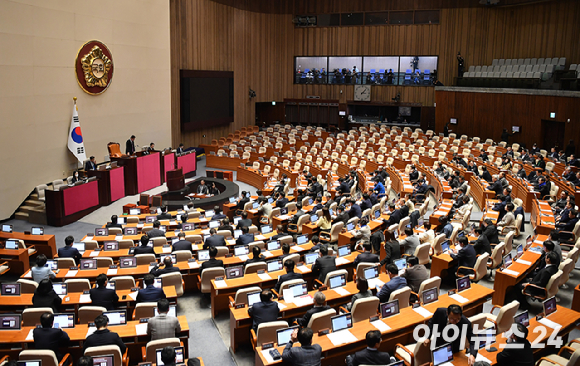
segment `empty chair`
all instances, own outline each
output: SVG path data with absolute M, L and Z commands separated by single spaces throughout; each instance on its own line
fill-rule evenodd
M 134 277 L 132 276 L 117 276 L 119 277 L 114 277 L 110 279 L 110 282 L 115 282 L 115 288 L 117 291 L 122 290 L 130 290 L 130 289 L 135 287 L 136 286 Z
M 36 290 L 38 286 L 38 283 L 34 281 L 25 279 L 18 279 L 17 281 L 20 285 L 22 294 L 33 294 Z
M 157 303 L 155 302 L 144 302 L 140 303 L 136 303 L 135 310 L 133 316 L 133 320 L 137 320 L 146 318 L 150 318 L 155 316 L 155 308 L 157 307 Z
M 510 329 L 513 323 L 513 319 L 517 312 L 519 308 L 519 302 L 514 300 L 514 301 L 501 307 L 497 306 L 493 306 L 490 314 L 485 314 L 487 319 L 484 325 L 485 329 L 491 328 L 495 328 L 497 334 L 502 333 Z M 493 311 L 496 309 L 499 309 L 497 316 L 493 315 Z
M 104 307 L 98 306 L 81 306 L 78 311 L 78 324 L 86 324 L 94 322 L 95 318 L 108 310 Z
M 354 304 L 351 309 L 352 321 L 356 323 L 357 322 L 369 319 L 369 317 L 376 315 L 379 304 L 380 301 L 378 297 L 374 297 L 364 298 L 358 299 Z
M 395 350 L 395 357 L 399 360 L 405 361 L 405 364 L 411 366 L 419 366 L 427 364 L 432 362 L 432 358 L 431 353 L 430 346 L 425 344 L 424 342 L 419 342 L 417 343 L 403 346 L 403 345 L 397 343 Z
M 184 282 L 182 276 L 180 272 L 172 272 L 170 273 L 166 273 L 159 276 L 162 280 L 163 285 L 164 287 L 169 286 L 174 286 L 176 293 L 178 297 L 182 296 L 184 292 Z
M 314 314 L 311 317 L 308 323 L 307 327 L 311 328 L 314 332 L 318 332 L 319 330 L 332 328 L 331 318 L 336 315 L 336 310 L 332 309 L 328 309 Z
M 225 269 L 220 267 L 221 268 L 208 268 L 204 270 L 200 277 L 198 274 L 198 286 L 199 290 L 203 293 L 211 293 L 211 281 L 217 277 L 225 277 Z M 229 252 L 228 248 L 225 249 Z
M 392 300 L 398 299 L 399 301 L 399 308 L 401 309 L 405 308 L 409 306 L 410 297 L 411 293 L 411 288 L 407 286 L 406 286 L 401 289 L 392 292 L 389 298 L 389 301 L 394 301 Z
M 66 279 L 65 282 L 67 285 L 68 292 L 82 292 L 86 290 L 90 290 L 91 289 L 91 285 L 89 280 L 87 279 Z

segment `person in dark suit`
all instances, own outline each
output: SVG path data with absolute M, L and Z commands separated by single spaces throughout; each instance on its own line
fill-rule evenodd
M 97 276 L 96 281 L 96 287 L 89 290 L 91 301 L 93 306 L 99 306 L 104 307 L 108 310 L 111 310 L 115 308 L 118 302 L 118 296 L 115 290 L 106 288 L 107 284 L 107 277 L 103 272 Z
M 362 212 L 361 208 L 355 201 L 351 199 L 349 202 L 350 202 L 350 209 L 348 212 L 350 218 L 357 217 L 360 219 L 362 216 Z
M 179 268 L 178 267 L 174 267 L 173 264 L 171 256 L 166 256 L 163 261 L 164 268 L 159 269 L 159 265 L 157 265 L 149 272 L 152 274 L 156 277 L 159 277 L 160 275 L 175 272 L 179 272 Z
M 247 192 L 246 191 L 242 191 L 241 194 L 240 199 L 237 205 L 237 209 L 240 210 L 244 210 L 245 204 L 249 202 L 251 200 L 246 196 Z
M 156 302 L 160 299 L 167 298 L 162 288 L 156 288 L 154 285 L 155 277 L 151 274 L 146 274 L 143 280 L 145 285 L 145 289 L 139 290 L 136 300 L 137 303 L 144 302 Z
M 568 216 L 569 218 L 567 222 L 556 224 L 556 228 L 562 231 L 572 232 L 574 230 L 575 226 L 579 219 L 578 218 L 578 212 L 574 209 L 573 209 L 569 211 Z
M 255 245 L 252 249 L 252 258 L 247 259 L 245 263 L 244 262 L 244 266 L 246 266 L 253 263 L 264 262 L 266 258 L 264 257 L 266 256 L 261 255 L 261 251 L 260 247 L 256 246 Z
M 185 239 L 185 233 L 183 232 L 179 232 L 178 237 L 179 240 L 173 244 L 172 245 L 172 252 L 184 250 L 192 252 L 192 243 L 186 240 Z
M 217 248 L 213 246 L 209 248 L 209 252 L 210 258 L 209 260 L 203 262 L 200 267 L 200 277 L 203 272 L 204 269 L 218 267 L 224 267 L 224 264 L 222 260 L 217 260 L 216 257 L 218 252 Z
M 279 308 L 277 302 L 272 301 L 272 294 L 271 290 L 266 289 L 261 292 L 260 297 L 261 302 L 254 303 L 254 305 L 248 309 L 248 313 L 252 320 L 252 330 L 257 331 L 259 324 L 278 320 L 277 319 L 279 314 Z
M 548 284 L 552 275 L 556 274 L 560 263 L 558 254 L 554 252 L 548 252 L 545 257 L 546 266 L 537 272 L 533 278 L 529 283 L 522 283 L 515 286 L 512 295 L 513 298 L 515 294 L 516 299 L 520 304 L 520 308 L 524 310 L 528 309 L 529 305 L 527 301 L 526 294 L 535 295 L 545 295 L 545 291 L 543 290 Z M 525 288 L 528 284 L 532 286 L 526 289 Z M 525 289 L 526 293 L 523 293 Z
M 89 160 L 89 161 L 86 162 L 84 169 L 85 171 L 96 170 L 97 168 L 97 166 L 96 161 L 94 156 L 91 156 Z
M 171 214 L 168 213 L 167 208 L 166 206 L 161 206 L 160 208 L 161 214 L 157 215 L 157 220 L 171 220 L 172 218 Z
M 302 209 L 302 205 L 299 201 L 296 206 L 297 206 L 297 212 L 292 217 L 289 221 L 290 224 L 297 224 L 300 217 L 306 214 L 308 214 L 303 210 Z
M 297 319 L 298 324 L 302 327 L 307 327 L 310 320 L 314 314 L 327 310 L 332 308 L 326 304 L 326 297 L 323 292 L 319 291 L 314 294 L 313 301 L 314 299 L 314 305 L 311 309 L 307 310 L 307 311 L 301 319 Z
M 486 236 L 490 244 L 499 244 L 499 235 L 498 231 L 496 227 L 493 223 L 491 219 L 487 218 L 489 219 L 485 219 L 482 223 L 483 229 L 482 235 Z
M 453 325 L 457 326 L 461 331 L 465 325 L 466 327 L 466 334 L 457 334 L 455 338 L 451 343 L 453 353 L 459 352 L 461 344 L 465 342 L 463 340 L 465 336 L 469 342 L 469 348 L 468 365 L 473 365 L 478 352 L 473 335 L 473 331 L 471 323 L 462 313 L 462 309 L 458 304 L 453 304 L 445 308 L 438 308 L 428 323 L 429 330 L 429 334 L 432 334 L 436 325 L 438 334 L 455 334 L 452 332 L 447 333 L 446 327 Z M 435 348 L 449 342 L 440 335 L 435 339 Z M 427 339 L 424 344 L 426 345 L 430 345 L 431 339 Z M 465 348 L 467 349 L 467 344 Z
M 289 201 L 285 196 L 283 192 L 279 192 L 277 195 L 277 199 L 275 203 L 275 205 L 277 208 L 281 208 L 285 207 L 288 203 Z
M 488 168 L 484 166 L 483 165 L 482 170 L 481 178 L 488 182 L 492 182 L 493 180 L 493 178 L 487 169 Z
M 549 196 L 550 195 L 550 191 L 551 183 L 546 181 L 545 177 L 542 176 L 538 178 L 538 183 L 536 189 L 540 194 L 541 199 L 544 199 L 545 196 Z
M 385 245 L 384 244 L 386 254 L 385 259 L 381 260 L 380 265 L 390 264 L 394 262 L 393 261 L 401 258 L 400 243 L 394 238 L 394 234 L 385 229 L 384 235 L 385 235 L 384 239 Z
M 65 239 L 65 245 L 63 248 L 59 248 L 58 250 L 58 254 L 59 258 L 72 258 L 75 260 L 76 264 L 79 264 L 82 256 L 78 250 L 71 245 L 74 243 L 74 237 L 69 235 Z
M 417 257 L 411 256 L 407 258 L 408 267 L 405 271 L 401 276 L 406 279 L 408 285 L 414 293 L 418 293 L 421 283 L 426 280 L 430 278 L 430 272 L 424 265 L 420 265 Z
M 237 229 L 241 229 L 244 227 L 249 227 L 253 225 L 252 220 L 248 218 L 248 216 L 247 212 L 242 212 L 241 215 L 242 219 L 238 221 L 237 228 Z
M 229 218 L 225 217 L 222 221 L 221 224 L 222 225 L 218 227 L 218 231 L 223 230 L 227 230 L 231 232 L 232 236 L 234 235 L 234 227 L 231 225 L 230 224 Z
M 345 180 L 345 179 L 341 177 L 339 180 L 340 183 L 337 189 L 337 192 L 341 195 L 345 195 L 350 194 L 350 188 L 348 184 Z
M 242 235 L 240 235 L 236 241 L 236 245 L 247 245 L 252 242 L 254 241 L 254 235 L 253 233 L 249 233 L 249 228 L 247 227 L 242 227 Z
M 215 214 L 211 217 L 211 221 L 221 220 L 226 218 L 226 215 L 223 214 L 221 208 L 218 206 L 214 206 L 214 210 Z
M 33 307 L 47 307 L 52 308 L 56 314 L 62 302 L 62 300 L 56 293 L 53 288 L 51 279 L 44 279 L 40 281 L 40 282 L 33 295 L 32 302 Z
M 52 350 L 56 355 L 58 360 L 61 361 L 64 355 L 60 350 L 60 348 L 67 348 L 70 341 L 68 334 L 59 328 L 53 328 L 54 318 L 53 313 L 45 312 L 40 317 L 41 328 L 36 328 L 33 330 L 34 348 L 38 350 Z
M 292 260 L 288 260 L 284 262 L 284 266 L 286 270 L 286 274 L 279 276 L 278 281 L 275 286 L 275 291 L 281 295 L 283 295 L 278 292 L 280 292 L 280 288 L 282 284 L 286 281 L 288 281 L 298 279 L 302 279 L 303 277 L 301 273 L 298 273 L 294 272 L 295 264 L 296 263 Z
M 290 245 L 287 243 L 285 243 L 281 245 L 282 255 L 278 258 L 284 261 L 284 257 L 285 258 L 290 255 Z
M 516 347 L 507 347 L 497 354 L 497 366 L 532 366 L 535 364 L 533 351 L 530 343 L 527 339 L 528 333 L 528 329 L 523 325 L 517 322 L 516 326 L 518 335 L 514 331 L 508 339 L 509 343 Z
M 117 345 L 123 355 L 126 350 L 126 346 L 117 333 L 111 332 L 107 329 L 107 326 L 109 321 L 106 315 L 100 315 L 96 317 L 94 322 L 97 329 L 93 334 L 86 338 L 83 347 L 83 354 L 87 348 L 100 346 L 111 345 Z
M 378 255 L 374 254 L 371 253 L 371 244 L 370 242 L 366 242 L 364 243 L 363 244 L 363 253 L 361 253 L 355 258 L 354 263 L 354 268 L 356 269 L 358 264 L 362 262 L 369 263 L 376 263 L 380 262 L 380 259 Z
M 184 151 L 184 144 L 182 143 L 181 142 L 176 150 L 177 155 L 178 154 L 182 154 Z
M 141 245 L 134 248 L 134 255 L 141 254 L 155 254 L 153 247 L 148 246 L 149 240 L 150 240 L 148 235 L 142 235 L 141 240 L 140 238 Z
M 285 230 L 284 226 L 280 225 L 279 224 L 276 228 L 276 235 L 272 236 L 271 239 L 272 240 L 278 240 L 283 237 L 286 236 L 290 235 Z
M 361 211 L 372 208 L 372 204 L 370 200 L 370 197 L 368 193 L 364 193 L 362 199 L 362 201 L 360 205 Z
M 213 229 L 210 229 L 210 236 L 206 238 L 203 245 L 203 249 L 208 249 L 209 247 L 222 246 L 227 246 L 225 239 L 222 235 L 217 235 L 217 232 L 215 228 L 211 228 Z
M 112 215 L 111 218 L 111 222 L 110 222 L 106 224 L 106 228 L 123 228 L 123 225 L 118 223 L 118 216 L 116 215 Z
M 325 245 L 320 247 L 320 257 L 316 259 L 315 263 L 313 264 L 311 269 L 313 274 L 320 282 L 324 283 L 324 282 L 328 273 L 336 270 L 335 257 L 329 256 L 328 253 L 328 247 Z
M 473 274 L 473 271 L 465 269 L 460 267 L 474 268 L 477 258 L 475 250 L 473 246 L 469 245 L 467 237 L 463 236 L 458 239 L 459 248 L 456 247 L 451 256 L 453 259 L 457 261 L 457 266 L 449 271 L 449 276 L 454 276 L 459 268 L 459 274 L 467 275 Z
M 485 253 L 488 253 L 491 257 L 492 251 L 492 249 L 489 241 L 486 235 L 483 235 L 483 231 L 481 227 L 477 227 L 474 231 L 475 235 L 478 236 L 476 240 L 472 242 L 476 255 L 481 255 Z
M 494 175 L 492 178 L 492 184 L 489 185 L 485 190 L 494 191 L 496 195 L 497 196 L 501 195 L 503 191 L 503 187 L 500 180 L 499 180 L 497 175 Z
M 397 224 L 401 221 L 402 217 L 401 211 L 399 209 L 395 209 L 395 204 L 390 202 L 389 206 L 389 210 L 391 213 L 388 220 L 383 220 L 383 221 L 387 228 L 393 224 Z
M 381 303 L 389 301 L 391 294 L 395 291 L 401 289 L 407 285 L 407 280 L 403 277 L 399 276 L 399 272 L 398 267 L 394 264 L 388 264 L 386 268 L 389 276 L 390 280 L 384 284 L 378 292 L 376 297 L 379 297 Z
M 285 347 L 282 354 L 282 359 L 284 363 L 293 366 L 301 366 L 305 365 L 316 366 L 321 366 L 321 357 L 322 349 L 320 345 L 316 344 L 312 344 L 313 331 L 309 328 L 302 328 L 298 329 L 295 329 L 291 336 L 290 340 Z M 300 347 L 293 347 L 293 345 L 296 341 L 300 342 Z
M 319 210 L 322 210 L 323 206 L 324 207 L 322 203 L 322 198 L 323 197 L 319 196 L 317 198 L 316 196 L 315 204 L 312 209 L 308 214 L 313 215 Z
M 176 355 L 175 348 L 171 346 L 165 346 L 161 351 L 161 361 L 163 362 L 164 366 L 176 366 Z
M 149 231 L 148 232 L 147 234 L 149 238 L 159 237 L 163 237 L 165 236 L 165 232 L 161 230 L 160 229 L 160 222 L 157 220 L 156 219 L 153 223 L 153 229 Z
M 345 226 L 350 218 L 350 217 L 348 212 L 345 212 L 345 208 L 344 205 L 339 205 L 337 208 L 337 214 L 333 221 L 332 220 L 332 224 L 334 224 L 338 222 L 343 222 Z
M 347 366 L 372 365 L 386 365 L 391 363 L 389 353 L 378 351 L 381 341 L 381 332 L 377 330 L 371 330 L 366 333 L 366 338 L 367 348 L 363 350 L 359 351 L 352 355 L 348 355 L 346 358 L 346 362 Z
M 135 145 L 134 140 L 135 142 L 135 137 L 133 134 L 126 142 L 126 154 L 129 155 L 133 155 L 135 152 Z

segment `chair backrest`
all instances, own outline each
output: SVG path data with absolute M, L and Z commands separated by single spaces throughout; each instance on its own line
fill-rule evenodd
M 216 248 L 218 252 L 217 253 L 216 257 L 222 257 L 229 253 L 229 248 L 225 246 L 217 246 Z
M 373 296 L 371 297 L 358 299 L 352 307 L 351 311 L 352 317 L 352 321 L 356 323 L 360 321 L 369 319 L 369 317 L 376 315 L 380 300 L 378 297 Z
M 441 283 L 441 278 L 438 276 L 434 276 L 422 282 L 419 289 L 418 294 L 419 300 L 420 298 L 421 300 L 423 291 L 426 290 L 436 287 L 437 288 L 437 292 L 439 292 Z
M 307 326 L 313 330 L 313 332 L 317 332 L 320 330 L 330 328 L 332 327 L 331 318 L 336 315 L 336 310 L 332 309 L 328 309 L 314 314 L 311 317 Z
M 183 288 L 183 280 L 182 275 L 181 273 L 176 271 L 177 272 L 173 272 L 160 275 L 159 277 L 162 278 L 163 286 L 174 286 L 176 293 L 178 297 L 182 296 L 184 291 Z
M 562 270 L 558 270 L 556 274 L 552 275 L 546 287 L 547 293 L 547 298 L 549 298 L 553 296 L 555 296 L 558 291 L 562 275 L 563 275 L 563 271 Z
M 63 258 L 55 258 L 55 259 L 57 262 L 57 267 L 60 269 L 68 269 L 68 268 L 76 266 L 76 263 L 74 259 L 72 258 L 67 257 Z
M 166 237 L 155 237 L 151 239 L 152 242 L 154 247 L 160 247 L 167 244 L 167 240 Z
M 575 262 L 570 258 L 568 258 L 559 264 L 559 270 L 562 270 L 563 274 L 562 274 L 559 286 L 561 286 L 565 284 L 569 279 L 571 271 L 573 270 L 575 266 Z M 577 251 L 577 248 L 572 249 Z
M 487 261 L 489 257 L 489 253 L 485 253 L 477 257 L 477 258 L 474 269 L 475 270 L 475 274 L 474 275 L 470 275 L 470 278 L 474 281 L 478 281 L 480 280 L 487 275 Z
M 377 263 L 365 262 L 359 262 L 356 268 L 356 277 L 358 278 L 365 279 L 365 275 L 364 272 L 366 268 L 377 266 Z
M 280 287 L 280 292 L 278 293 L 282 296 L 284 289 L 286 289 L 293 285 L 305 283 L 305 281 L 301 279 L 292 279 L 294 280 L 289 280 L 282 283 Z
M 415 251 L 414 255 L 418 258 L 419 264 L 428 264 L 430 260 L 429 254 L 431 247 L 432 246 L 428 243 L 425 243 L 420 245 L 415 249 Z
M 180 342 L 179 338 L 166 338 L 164 339 L 152 340 L 146 344 L 146 362 L 156 363 L 156 352 L 158 349 L 162 349 L 167 346 L 172 347 L 180 347 Z
M 100 268 L 107 268 L 115 263 L 111 257 L 96 257 L 97 261 L 97 267 Z
M 115 282 L 115 287 L 116 291 L 123 290 L 129 290 L 134 287 L 136 287 L 135 280 L 133 276 L 118 276 L 110 279 L 111 282 Z
M 256 345 L 260 346 L 264 343 L 277 342 L 277 330 L 287 328 L 288 326 L 288 322 L 281 320 L 283 321 L 276 321 L 263 323 L 259 324 L 256 334 Z
M 344 222 L 340 221 L 332 225 L 330 232 L 330 242 L 336 242 L 338 239 L 339 235 L 342 230 L 344 226 Z
M 496 245 L 493 250 L 492 252 L 490 268 L 497 268 L 502 264 L 505 245 L 505 243 L 501 243 L 497 245 Z
M 247 297 L 248 293 L 256 292 L 257 291 L 261 291 L 261 288 L 258 286 L 254 286 L 250 287 L 237 290 L 236 294 L 235 295 L 234 302 L 237 304 L 242 303 L 247 304 Z
M 104 307 L 98 306 L 84 306 L 79 308 L 78 313 L 78 320 L 79 324 L 87 324 L 93 322 L 97 316 L 107 311 L 108 310 Z
M 510 303 L 503 306 L 500 310 L 496 318 L 496 327 L 497 325 L 496 332 L 497 334 L 502 333 L 510 329 L 513 323 L 513 319 L 517 312 L 520 304 L 515 300 Z
M 137 260 L 137 265 L 140 265 L 149 264 L 156 261 L 155 255 L 153 254 L 147 253 L 149 254 L 139 254 L 135 255 L 135 257 Z
M 114 366 L 122 366 L 122 355 L 119 346 L 115 345 L 106 345 L 108 346 L 103 346 L 91 347 L 87 348 L 84 353 L 85 356 L 91 356 L 93 357 L 113 354 L 114 358 Z
M 150 318 L 155 316 L 155 314 L 154 310 L 157 306 L 157 302 L 143 302 L 141 303 L 137 303 L 135 309 L 133 317 L 133 320 L 138 320 L 144 318 Z
M 432 362 L 432 354 L 430 349 L 429 346 L 424 344 L 424 342 L 417 342 L 413 351 L 414 357 L 414 361 L 412 366 L 419 366 Z
M 221 276 L 225 276 L 225 269 L 220 267 L 215 268 L 210 268 L 204 269 L 201 275 L 200 284 L 200 289 L 202 293 L 210 293 L 211 289 L 211 280 Z
M 48 312 L 52 314 L 53 312 L 52 308 L 48 307 L 39 307 L 37 308 L 28 308 L 23 310 L 22 315 L 22 326 L 35 326 L 36 324 L 40 324 L 40 318 L 42 314 Z
M 68 292 L 82 292 L 86 290 L 90 290 L 91 286 L 90 281 L 87 279 L 66 279 L 65 282 L 67 285 Z
M 17 281 L 21 286 L 21 292 L 22 294 L 27 293 L 31 293 L 33 294 L 38 286 L 38 283 L 34 281 L 25 279 L 18 279 Z
M 283 265 L 286 261 L 290 260 L 295 262 L 295 264 L 296 266 L 299 261 L 300 263 L 300 255 L 297 253 L 293 253 L 295 254 L 291 254 L 285 257 L 284 257 L 283 261 Z
M 399 300 L 399 308 L 401 309 L 405 308 L 409 306 L 409 301 L 411 293 L 411 288 L 407 286 L 406 286 L 401 289 L 395 291 L 391 293 L 389 300 L 390 301 L 397 299 Z
M 251 263 L 247 265 L 246 266 L 244 270 L 244 275 L 250 274 L 252 273 L 256 273 L 260 270 L 267 270 L 267 263 L 265 262 L 258 262 L 256 263 Z
M 36 360 L 41 360 L 42 366 L 59 366 L 59 363 L 55 353 L 51 350 L 41 350 L 35 349 L 33 350 L 24 350 L 20 352 L 19 357 L 19 361 Z
M 331 277 L 344 274 L 346 279 L 347 277 L 348 279 L 348 271 L 345 269 L 341 269 L 339 270 L 332 271 L 328 273 L 327 274 L 324 283 L 328 288 L 329 286 L 329 281 Z
M 176 258 L 179 263 L 180 262 L 186 261 L 192 258 L 192 254 L 191 251 L 187 250 L 179 250 L 172 253 L 176 255 Z

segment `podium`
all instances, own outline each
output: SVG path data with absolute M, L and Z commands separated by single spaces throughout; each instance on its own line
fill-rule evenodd
M 160 152 L 155 152 L 148 155 L 143 155 L 135 157 L 111 158 L 112 161 L 117 161 L 118 165 L 124 167 L 124 171 L 125 191 L 126 195 L 135 195 L 159 186 L 161 185 L 161 157 Z
M 105 206 L 121 198 L 125 197 L 124 166 L 106 170 L 91 170 L 87 172 L 89 177 L 97 177 L 100 183 L 99 186 L 99 197 L 100 205 Z
M 66 225 L 76 221 L 84 216 L 100 207 L 99 202 L 99 183 L 95 178 L 91 178 L 88 183 L 83 183 L 70 187 L 62 187 L 59 191 L 46 190 L 45 195 L 47 222 L 49 225 L 58 227 Z
M 185 188 L 185 179 L 183 174 L 183 170 L 180 168 L 173 170 L 167 171 L 167 180 L 166 182 L 168 191 L 177 191 L 181 190 Z

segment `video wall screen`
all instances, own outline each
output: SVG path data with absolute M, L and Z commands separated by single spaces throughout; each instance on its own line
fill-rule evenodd
M 352 84 L 385 85 L 432 86 L 436 77 L 438 61 L 438 56 L 329 56 L 311 57 L 295 57 L 294 84 Z

